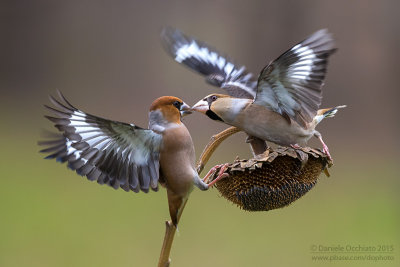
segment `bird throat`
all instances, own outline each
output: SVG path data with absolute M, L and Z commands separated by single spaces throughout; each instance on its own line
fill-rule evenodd
M 214 120 L 218 120 L 223 122 L 223 120 L 215 113 L 209 109 L 210 110 L 207 110 L 205 114 L 211 119 Z

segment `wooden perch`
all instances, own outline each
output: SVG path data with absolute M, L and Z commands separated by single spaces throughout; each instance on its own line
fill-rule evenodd
M 170 253 L 172 245 L 172 244 L 176 230 L 175 226 L 173 225 L 172 221 L 166 221 L 166 228 L 165 235 L 162 247 L 161 254 L 159 260 L 158 267 L 169 267 L 171 261 L 169 258 Z
M 158 267 L 169 267 L 171 260 L 169 257 L 171 249 L 175 234 L 176 230 L 176 228 L 172 222 L 171 219 L 170 221 L 166 221 L 166 229 L 163 243 L 159 260 Z M 187 200 L 186 201 L 182 206 L 182 210 L 178 216 L 178 221 L 179 223 L 184 207 L 186 206 Z

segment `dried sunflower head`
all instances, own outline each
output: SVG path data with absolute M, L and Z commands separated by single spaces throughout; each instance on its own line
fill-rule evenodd
M 236 159 L 233 163 L 229 164 L 227 172 L 230 176 L 221 180 L 216 183 L 216 187 L 223 197 L 236 204 L 242 209 L 250 211 L 266 211 L 284 207 L 298 199 L 314 187 L 321 172 L 325 170 L 328 175 L 326 168 L 331 166 L 332 162 L 327 158 L 325 154 L 318 150 L 310 148 L 295 149 L 287 147 L 279 147 L 274 150 L 270 148 L 262 155 L 256 159 L 242 160 Z M 216 178 L 218 171 L 211 177 L 211 181 Z

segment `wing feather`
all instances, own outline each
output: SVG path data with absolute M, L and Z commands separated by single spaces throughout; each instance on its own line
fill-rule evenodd
M 52 137 L 52 139 L 39 142 L 40 146 L 46 146 L 40 152 L 48 154 L 47 159 L 55 159 L 61 162 L 67 162 L 69 168 L 76 171 L 80 175 L 85 176 L 92 181 L 96 180 L 100 184 L 107 184 L 115 189 L 122 188 L 126 191 L 141 191 L 148 192 L 150 187 L 153 191 L 158 191 L 159 167 L 159 156 L 162 137 L 159 133 L 130 124 L 108 120 L 88 114 L 72 106 L 60 92 L 58 100 L 50 95 L 50 100 L 54 107 L 44 105 L 55 116 L 46 116 L 61 133 Z
M 332 35 L 325 29 L 316 32 L 284 53 L 274 61 L 269 64 L 262 70 L 258 80 L 256 101 L 254 103 L 266 106 L 277 112 L 294 120 L 304 127 L 313 119 L 317 112 L 322 100 L 322 88 L 327 70 L 328 58 L 336 50 Z

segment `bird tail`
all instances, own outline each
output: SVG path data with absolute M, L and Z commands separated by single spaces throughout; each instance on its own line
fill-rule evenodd
M 338 110 L 339 109 L 347 107 L 346 105 L 342 105 L 333 108 L 323 109 L 318 110 L 317 114 L 314 118 L 313 121 L 315 125 L 319 124 L 324 118 L 333 117 L 334 117 Z

